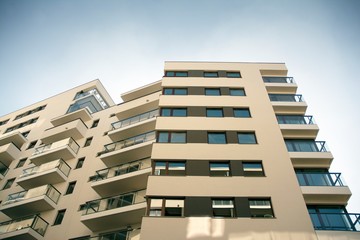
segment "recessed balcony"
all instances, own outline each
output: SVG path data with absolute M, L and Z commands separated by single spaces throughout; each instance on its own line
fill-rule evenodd
M 1 162 L 0 163 L 0 180 L 2 180 L 5 176 L 9 169 L 8 167 Z
M 44 239 L 43 237 L 46 231 L 49 224 L 43 219 L 37 215 L 33 215 L 35 216 L 26 217 L 0 223 L 0 239 L 7 240 L 35 240 Z
M 155 129 L 155 124 L 156 118 L 159 114 L 159 113 L 158 109 L 156 109 L 151 111 L 144 113 L 116 122 L 112 123 L 112 128 L 113 129 L 108 132 L 108 136 L 114 141 L 118 141 L 121 139 L 139 134 L 142 132 L 148 132 Z
M 20 149 L 16 147 L 13 143 L 10 143 L 0 146 L 0 160 L 4 165 L 9 166 L 13 160 L 17 159 L 20 155 Z
M 307 107 L 307 105 L 302 96 L 303 95 L 295 94 L 269 94 L 269 97 L 273 107 L 275 113 L 292 114 L 305 114 Z
M 151 173 L 151 158 L 147 158 L 142 160 L 128 163 L 113 167 L 97 171 L 95 175 L 89 178 L 92 180 L 91 187 L 101 196 L 108 196 L 125 192 L 133 191 L 133 190 L 146 188 L 147 184 L 148 177 Z
M 104 146 L 104 150 L 100 153 L 100 158 L 106 166 L 110 167 L 131 161 L 131 159 L 140 159 L 145 158 L 151 155 L 152 143 L 156 141 L 156 137 L 155 130 L 147 133 L 138 135 L 134 137 L 123 140 L 109 144 Z
M 141 222 L 142 218 L 145 214 L 146 204 L 144 196 L 145 196 L 145 190 L 139 190 L 141 191 L 132 192 L 112 197 L 104 198 L 87 202 L 83 214 L 80 219 L 83 224 L 87 226 L 90 230 L 94 232 L 99 231 L 103 231 L 116 228 L 120 226 L 126 226 L 134 224 Z
M 46 130 L 45 131 L 43 135 L 40 139 L 42 143 L 47 144 L 63 139 L 70 137 L 74 139 L 74 140 L 78 140 L 84 137 L 88 128 L 87 127 L 81 119 L 79 119 L 72 121 Z
M 276 115 L 279 125 L 280 129 L 285 139 L 286 138 L 316 138 L 317 135 L 319 130 L 318 126 L 315 123 L 312 116 L 292 115 Z
M 263 77 L 263 80 L 266 88 L 268 92 L 277 93 L 293 93 L 295 94 L 297 89 L 297 85 L 294 80 L 293 77 L 287 77 L 281 76 L 273 77 L 275 76 L 269 77 L 271 76 L 265 76 L 267 77 Z
M 25 142 L 27 142 L 27 140 L 21 133 L 17 131 L 18 132 L 12 132 L 4 134 L 0 136 L 0 146 L 5 145 L 11 143 L 13 143 L 16 147 L 20 149 Z
M 52 123 L 54 127 L 59 126 L 66 123 L 73 121 L 77 119 L 81 119 L 83 122 L 90 121 L 92 118 L 90 111 L 86 108 L 82 108 L 75 111 L 66 113 L 67 114 L 51 119 L 50 123 L 51 122 Z
M 24 216 L 44 211 L 55 209 L 55 208 L 60 196 L 60 192 L 55 188 L 51 185 L 46 185 L 24 191 L 12 194 L 9 195 L 6 201 L 4 201 L 0 208 L 3 213 L 12 218 Z
M 66 181 L 71 169 L 69 165 L 61 159 L 59 159 L 54 161 L 50 162 L 37 166 L 25 169 L 21 175 L 17 179 L 16 183 L 25 189 L 29 189 L 44 185 L 44 183 L 50 184 L 54 184 Z
M 67 138 L 62 140 L 48 144 L 44 145 L 42 145 L 36 148 L 34 153 L 33 154 L 30 158 L 31 162 L 38 166 L 45 163 L 52 161 L 52 160 L 61 158 L 64 160 L 68 160 L 76 157 L 76 155 L 80 148 L 76 141 L 71 138 Z

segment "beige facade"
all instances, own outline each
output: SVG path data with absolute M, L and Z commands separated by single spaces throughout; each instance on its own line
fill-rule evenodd
M 164 76 L 161 80 L 123 94 L 123 103 L 116 105 L 98 80 L 92 81 L 4 116 L 0 117 L 0 211 L 0 239 L 127 239 L 131 240 L 190 239 L 360 239 L 359 215 L 348 213 L 345 207 L 351 195 L 349 188 L 343 184 L 340 173 L 328 173 L 333 157 L 325 143 L 316 139 L 319 129 L 312 117 L 306 115 L 307 104 L 297 92 L 297 84 L 288 76 L 285 63 L 273 63 L 165 62 Z

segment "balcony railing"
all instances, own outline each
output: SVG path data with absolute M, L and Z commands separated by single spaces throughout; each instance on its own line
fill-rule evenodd
M 93 89 L 86 92 L 81 92 L 77 93 L 74 100 L 76 100 L 87 96 L 92 95 L 97 99 L 100 104 L 104 109 L 109 107 L 108 106 L 106 102 L 105 102 L 100 94 L 97 90 L 96 88 Z
M 346 213 L 310 213 L 310 216 L 315 229 L 316 230 L 325 230 L 346 231 L 360 231 L 360 214 Z
M 113 130 L 125 127 L 139 122 L 144 121 L 151 118 L 155 117 L 159 115 L 159 111 L 160 110 L 157 109 L 144 113 L 128 118 L 117 122 L 112 123 L 112 130 Z
M 277 115 L 277 120 L 279 124 L 305 124 L 309 125 L 311 124 L 315 124 L 315 121 L 313 120 L 313 116 L 309 116 L 293 115 Z
M 299 182 L 300 186 L 346 186 L 343 180 L 342 181 L 341 173 L 331 173 L 311 172 L 297 172 L 296 175 Z
M 298 139 L 294 140 L 285 140 L 286 146 L 289 152 L 328 152 L 328 149 L 325 141 L 302 140 L 296 140 Z
M 45 233 L 48 226 L 48 223 L 38 215 L 34 215 L 36 216 L 32 216 L 24 218 L 17 219 L 1 223 L 0 224 L 0 237 L 1 239 L 1 235 L 7 233 L 27 228 L 31 228 L 32 229 L 41 235 L 44 236 Z
M 153 131 L 143 134 L 130 138 L 116 142 L 109 144 L 108 144 L 104 146 L 104 150 L 101 154 L 118 150 L 125 148 L 142 143 L 153 140 L 157 137 L 156 136 L 155 131 Z
M 295 83 L 294 79 L 292 78 L 294 77 L 263 77 L 263 81 L 266 83 Z
M 37 155 L 45 152 L 51 150 L 62 147 L 67 145 L 68 146 L 72 149 L 74 153 L 76 153 L 78 152 L 80 147 L 77 143 L 76 141 L 71 138 L 67 138 L 53 143 L 40 146 L 36 148 L 34 153 L 33 154 L 33 155 Z
M 303 95 L 297 94 L 269 94 L 270 101 L 274 101 L 289 102 L 303 102 L 304 100 L 302 96 Z
M 8 167 L 1 162 L 0 163 L 0 174 L 3 176 L 5 176 L 9 169 Z
M 48 170 L 55 169 L 57 168 L 58 169 L 66 176 L 68 176 L 70 172 L 70 167 L 66 162 L 61 159 L 59 159 L 57 160 L 37 166 L 25 169 L 23 171 L 22 175 L 19 176 L 19 178 L 21 178 L 25 177 L 39 173 L 44 172 Z
M 82 240 L 127 240 L 128 238 L 128 232 L 133 230 L 131 229 L 124 229 L 119 231 L 108 233 L 104 233 L 100 235 L 92 237 L 86 237 L 80 239 Z
M 150 168 L 151 166 L 151 162 L 150 158 L 142 160 L 141 160 L 128 163 L 119 165 L 114 167 L 104 169 L 96 171 L 96 175 L 90 177 L 91 181 L 97 181 L 106 179 L 137 171 L 142 170 L 140 169 Z
M 145 202 L 145 198 L 144 198 L 146 190 L 144 189 L 145 190 L 141 190 L 124 194 L 119 195 L 117 196 L 104 198 L 87 202 L 84 210 L 83 215 L 87 215 L 90 214 L 104 211 L 123 207 L 136 204 Z
M 54 203 L 57 203 L 60 197 L 60 192 L 55 188 L 52 185 L 48 184 L 50 185 L 45 185 L 25 191 L 23 191 L 8 195 L 8 196 L 7 200 L 2 204 L 5 205 L 22 201 L 33 198 L 41 196 L 46 196 L 51 199 Z

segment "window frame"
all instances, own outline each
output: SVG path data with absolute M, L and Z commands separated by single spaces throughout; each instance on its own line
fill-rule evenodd
M 160 115 L 160 116 L 165 117 L 187 117 L 187 108 L 170 108 L 164 107 L 166 108 L 161 108 Z M 177 116 L 176 111 L 185 111 L 185 115 L 178 115 Z M 169 115 L 164 115 L 164 111 L 166 110 L 169 111 Z
M 155 198 L 157 197 L 153 198 L 149 198 L 148 205 L 148 207 L 147 216 L 152 217 L 184 217 L 185 199 L 182 197 L 161 198 Z M 171 207 L 174 208 L 180 208 L 181 214 L 182 215 L 167 215 L 166 213 L 167 208 L 172 208 L 170 207 L 166 207 L 166 201 L 180 201 L 182 202 L 181 207 Z M 161 208 L 160 206 L 156 206 L 152 207 L 151 204 L 152 204 L 152 200 L 157 200 L 160 202 L 161 200 Z M 152 211 L 156 212 L 154 213 L 156 214 L 152 215 Z
M 163 95 L 169 95 L 169 96 L 171 95 L 184 96 L 188 95 L 188 89 L 186 88 L 163 88 L 163 92 L 162 90 Z M 184 93 L 186 94 L 178 94 L 180 93 L 176 91 L 178 90 L 186 92 Z M 165 92 L 170 92 L 170 94 L 168 94 Z
M 209 164 L 209 176 L 212 177 L 230 177 L 231 175 L 231 166 L 229 161 L 210 161 Z M 215 170 L 216 168 L 216 165 L 220 166 L 218 168 L 224 168 L 220 165 L 224 165 L 226 164 L 227 166 L 227 170 Z M 212 168 L 213 167 L 215 167 L 214 169 L 213 171 Z
M 3 190 L 11 188 L 14 183 L 16 179 L 17 178 L 11 178 L 7 180 L 1 190 Z
M 19 168 L 24 166 L 27 160 L 27 158 L 23 158 L 19 160 L 15 168 Z
M 85 160 L 85 157 L 80 157 L 82 158 L 78 158 L 78 160 L 76 164 L 74 169 L 77 169 L 82 168 Z M 81 166 L 79 166 L 80 164 L 81 162 Z
M 230 88 L 229 91 L 229 95 L 232 96 L 246 96 L 246 93 L 244 88 Z M 232 94 L 236 91 L 240 91 L 244 94 L 237 95 L 239 94 Z
M 229 78 L 242 78 L 240 71 L 228 71 L 230 72 L 226 72 L 226 77 Z M 231 76 L 231 74 L 239 74 L 236 76 Z
M 97 119 L 93 121 L 91 128 L 94 128 L 98 126 L 100 119 Z
M 72 181 L 71 183 L 70 181 L 64 195 L 69 195 L 73 193 L 74 192 L 77 181 Z
M 207 96 L 221 96 L 221 89 L 219 88 L 205 88 L 204 91 L 204 95 Z M 206 91 L 215 91 L 215 90 L 219 93 L 217 94 L 210 94 Z
M 189 75 L 188 71 L 165 71 L 164 77 L 188 77 Z
M 62 222 L 65 216 L 66 210 L 67 209 L 61 209 L 63 210 L 58 210 L 57 214 L 54 220 L 53 226 L 60 225 Z
M 185 131 L 161 131 L 157 132 L 157 143 L 187 143 L 187 132 Z M 173 138 L 175 134 L 184 134 L 184 141 L 173 141 Z M 167 138 L 166 141 L 160 141 L 161 135 L 164 135 L 167 134 Z
M 257 138 L 255 132 L 237 132 L 238 144 L 258 144 Z M 251 135 L 253 136 L 253 140 L 255 141 L 251 142 L 242 142 L 240 139 L 240 135 L 249 135 L 247 136 Z
M 83 147 L 87 147 L 91 145 L 93 138 L 94 137 L 90 137 L 86 139 Z
M 203 77 L 206 78 L 217 78 L 219 77 L 219 73 L 216 71 L 204 71 L 203 73 Z
M 253 117 L 251 115 L 250 109 L 248 108 L 233 108 L 233 116 L 236 118 L 249 118 Z M 245 116 L 246 115 L 242 116 L 236 116 L 235 112 L 237 111 L 243 112 L 247 111 L 245 112 L 249 115 Z
M 225 144 L 229 143 L 227 141 L 227 136 L 226 132 L 207 132 L 207 143 L 210 144 Z M 224 137 L 224 142 L 211 142 L 210 134 L 211 135 L 223 135 Z
M 275 218 L 274 211 L 271 200 L 270 198 L 250 198 L 248 199 L 249 203 L 249 207 L 250 213 L 251 218 L 259 218 L 263 219 L 264 218 L 268 218 L 272 219 Z M 266 212 L 263 207 L 257 208 L 259 209 L 262 209 L 263 212 L 264 210 L 264 213 L 261 213 L 262 214 L 252 212 L 252 209 L 257 209 L 256 207 L 250 207 L 252 206 L 251 203 L 253 201 L 268 201 L 269 203 L 269 205 L 252 205 L 255 206 L 271 206 L 267 209 L 270 209 L 271 213 Z M 260 212 L 262 211 L 260 210 Z M 260 216 L 257 216 L 258 215 Z
M 211 199 L 212 205 L 211 203 L 212 209 L 212 217 L 217 218 L 234 218 L 236 217 L 235 204 L 234 198 L 213 198 Z M 232 204 L 227 205 L 223 204 L 214 205 L 215 201 L 231 201 Z M 216 212 L 224 212 L 224 210 L 217 210 L 219 209 L 229 209 L 230 211 L 230 216 L 223 214 L 216 214 Z M 233 206 L 231 207 L 220 207 L 222 206 Z M 213 207 L 215 206 L 221 206 L 219 207 Z
M 154 161 L 152 174 L 155 176 L 186 176 L 186 161 Z M 171 170 L 171 164 L 183 164 L 183 170 L 175 170 Z M 157 169 L 156 166 L 157 163 L 164 163 L 164 169 Z M 182 173 L 183 171 L 183 174 L 171 174 L 172 172 L 176 173 L 178 171 L 178 173 Z M 164 174 L 161 174 L 161 170 L 163 170 Z M 157 172 L 158 170 L 159 174 L 157 174 Z
M 206 108 L 206 117 L 215 118 L 222 118 L 224 117 L 224 113 L 223 108 Z M 210 116 L 212 115 L 208 113 L 212 111 L 213 111 L 214 113 L 218 111 L 220 113 L 221 113 L 219 116 L 215 115 L 217 116 L 213 115 L 215 116 Z
M 262 163 L 262 161 L 243 161 L 242 163 L 243 171 L 243 175 L 246 177 L 264 177 L 265 175 L 264 167 Z M 255 170 L 246 170 L 245 167 L 246 164 L 252 165 L 251 164 L 255 165 L 256 164 L 260 164 L 261 168 L 261 171 Z M 258 168 L 254 168 L 252 169 L 256 169 Z

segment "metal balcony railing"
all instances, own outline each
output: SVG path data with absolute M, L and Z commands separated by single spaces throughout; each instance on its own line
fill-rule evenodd
M 1 223 L 0 224 L 0 237 L 1 239 L 1 235 L 7 233 L 27 228 L 31 228 L 38 233 L 43 236 L 45 236 L 44 235 L 49 224 L 42 218 L 40 216 L 37 215 L 24 218 L 17 219 Z
M 57 203 L 60 197 L 60 192 L 55 188 L 52 185 L 48 184 L 50 185 L 45 185 L 28 190 L 15 193 L 8 195 L 8 196 L 7 200 L 2 204 L 5 205 L 22 201 L 33 198 L 41 196 L 46 196 L 51 199 L 54 203 Z
M 304 98 L 299 94 L 269 94 L 270 101 L 274 101 L 289 102 L 303 102 L 304 100 Z
M 285 139 L 285 143 L 287 148 L 289 152 L 328 152 L 328 149 L 325 141 L 302 140 L 294 139 L 295 140 L 290 139 L 286 140 Z
M 4 176 L 5 176 L 9 169 L 8 167 L 1 162 L 0 163 L 0 174 Z
M 300 186 L 346 186 L 341 176 L 341 173 L 331 173 L 311 172 L 297 172 L 296 175 L 299 182 Z
M 139 122 L 144 121 L 151 118 L 155 117 L 159 115 L 159 111 L 160 110 L 156 109 L 154 110 L 137 115 L 120 121 L 112 123 L 112 130 L 113 130 L 125 127 Z
M 295 83 L 294 79 L 292 78 L 294 77 L 263 77 L 263 81 L 266 83 Z
M 43 164 L 39 166 L 35 166 L 30 168 L 24 169 L 22 174 L 19 177 L 19 179 L 25 177 L 39 173 L 44 172 L 48 170 L 55 169 L 57 168 L 58 169 L 66 176 L 68 176 L 70 172 L 70 167 L 64 160 L 60 159 L 47 163 Z
M 293 115 L 277 115 L 277 120 L 279 124 L 305 124 L 309 125 L 311 124 L 315 124 L 315 122 L 313 118 L 313 116 L 309 116 Z
M 356 213 L 309 213 L 315 230 L 325 230 L 346 231 L 360 231 L 360 214 Z
M 131 228 L 129 229 L 124 229 L 119 231 L 108 233 L 104 233 L 100 235 L 92 237 L 86 237 L 80 239 L 82 240 L 117 240 L 128 239 L 128 232 L 134 230 Z
M 151 162 L 150 158 L 146 158 L 148 159 L 140 160 L 136 161 L 124 164 L 123 164 L 109 168 L 104 169 L 96 171 L 95 175 L 90 177 L 91 181 L 97 181 L 106 179 L 118 176 L 137 171 L 151 167 Z
M 104 147 L 104 151 L 99 154 L 101 154 L 110 152 L 121 149 L 125 148 L 142 143 L 153 140 L 155 140 L 156 136 L 155 131 L 152 131 L 147 133 L 138 135 L 134 137 L 133 137 L 123 140 L 109 144 L 105 145 Z
M 78 152 L 80 147 L 75 140 L 71 138 L 67 138 L 56 142 L 40 146 L 36 148 L 34 153 L 33 154 L 33 155 L 37 155 L 45 152 L 51 150 L 62 147 L 67 145 L 68 146 L 76 153 Z
M 109 210 L 123 207 L 140 203 L 145 202 L 145 198 L 144 198 L 146 190 L 147 189 L 143 189 L 143 190 L 136 191 L 123 194 L 117 196 L 104 198 L 87 202 L 85 208 L 82 215 L 86 215 L 95 213 Z

